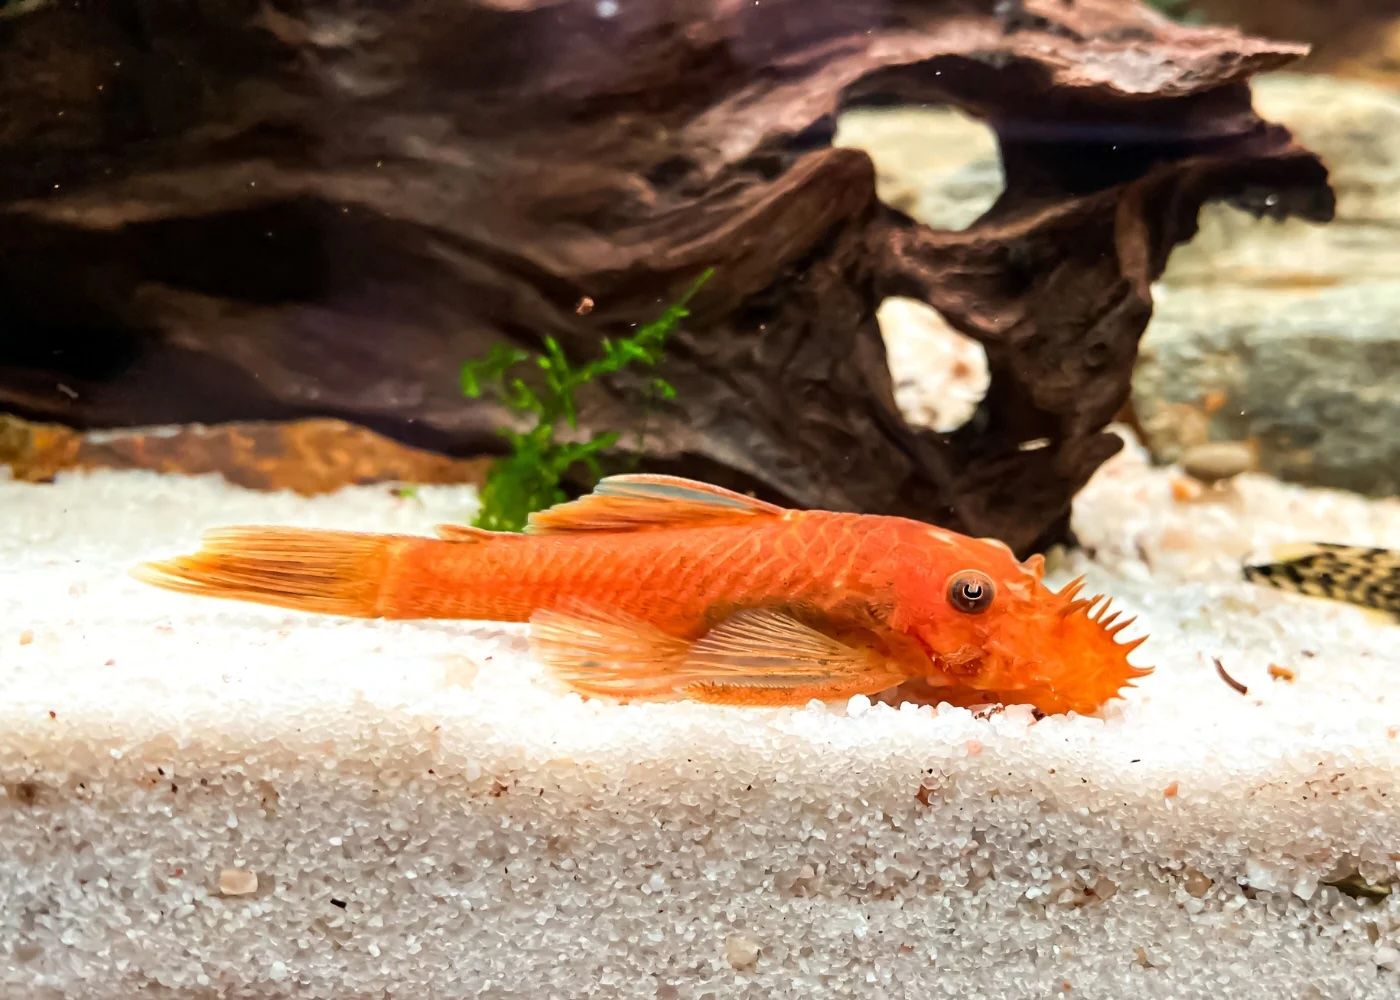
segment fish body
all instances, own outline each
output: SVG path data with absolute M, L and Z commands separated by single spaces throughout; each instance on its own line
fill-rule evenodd
M 967 704 L 1026 701 L 1046 712 L 1092 712 L 1145 671 L 1128 664 L 1128 654 L 1141 640 L 1121 645 L 1106 601 L 1080 599 L 1078 583 L 1056 593 L 1043 586 L 1040 557 L 1022 563 L 998 540 L 973 539 L 906 518 L 788 509 L 702 483 L 665 476 L 620 476 L 605 479 L 593 494 L 534 515 L 526 534 L 498 533 L 456 525 L 442 526 L 437 538 L 281 528 L 231 528 L 208 533 L 202 552 L 137 569 L 137 577 L 169 589 L 331 614 L 402 619 L 441 618 L 531 622 L 531 650 L 566 683 L 585 694 L 630 698 L 684 697 L 729 704 L 784 705 L 901 691 L 913 699 Z
M 1266 586 L 1319 598 L 1353 604 L 1370 610 L 1391 621 L 1400 622 L 1400 552 L 1384 548 L 1321 543 L 1279 546 L 1271 552 L 1272 562 L 1248 565 L 1243 568 L 1244 579 Z

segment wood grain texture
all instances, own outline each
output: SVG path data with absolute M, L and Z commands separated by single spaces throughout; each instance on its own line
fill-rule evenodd
M 1301 47 L 1174 24 L 1127 0 L 674 0 L 600 7 L 594 0 L 347 0 L 148 2 L 62 4 L 0 22 L 0 393 L 0 408 L 78 427 L 326 416 L 345 418 L 419 446 L 461 456 L 499 449 L 500 408 L 460 397 L 457 367 L 503 339 L 532 347 L 552 333 L 577 357 L 654 315 L 706 266 L 717 268 L 663 369 L 679 397 L 656 409 L 638 380 L 620 376 L 584 399 L 584 430 L 635 426 L 649 412 L 645 468 L 706 479 L 794 506 L 906 514 L 1031 550 L 1065 535 L 1070 498 L 1118 444 L 1102 430 L 1126 399 L 1137 342 L 1150 313 L 1149 286 L 1207 198 L 1234 198 L 1261 213 L 1328 219 L 1333 205 L 1321 162 L 1251 111 L 1247 79 L 1301 55 Z M 999 202 L 964 232 L 931 231 L 878 201 L 868 156 L 829 145 L 840 108 L 886 101 L 950 103 L 982 118 L 998 133 L 1008 185 Z M 992 388 L 971 422 L 947 436 L 908 427 L 896 407 L 874 309 L 890 294 L 923 299 L 987 349 Z

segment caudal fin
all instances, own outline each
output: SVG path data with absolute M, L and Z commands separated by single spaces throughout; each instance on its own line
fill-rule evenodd
M 302 611 L 358 617 L 380 617 L 380 599 L 390 555 L 400 539 L 391 535 L 288 528 L 235 527 L 206 532 L 200 552 L 166 561 L 143 564 L 131 572 L 137 579 L 166 589 L 191 594 L 260 603 Z

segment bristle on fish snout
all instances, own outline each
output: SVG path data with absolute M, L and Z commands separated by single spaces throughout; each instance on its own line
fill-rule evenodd
M 1122 650 L 1125 658 L 1147 640 L 1145 635 L 1126 642 L 1118 642 L 1116 637 L 1138 620 L 1136 616 L 1120 619 L 1121 610 L 1112 610 L 1112 598 L 1099 593 L 1087 598 L 1078 597 L 1085 587 L 1085 576 L 1080 576 L 1067 583 L 1056 595 L 1065 599 L 1065 603 L 1058 613 L 1061 618 L 1066 620 L 1073 616 L 1082 615 L 1088 621 L 1101 627 L 1104 631 Z M 1138 668 L 1129 666 L 1130 677 L 1141 677 L 1152 673 L 1152 668 Z

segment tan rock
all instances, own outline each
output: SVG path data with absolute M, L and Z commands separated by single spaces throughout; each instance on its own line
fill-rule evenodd
M 1206 207 L 1197 238 L 1176 251 L 1154 291 L 1155 311 L 1143 340 L 1134 385 L 1133 404 L 1154 456 L 1161 461 L 1184 460 L 1187 450 L 1213 439 L 1256 441 L 1258 468 L 1286 479 L 1380 495 L 1400 493 L 1400 197 L 1400 93 L 1365 84 L 1322 77 L 1277 75 L 1259 79 L 1254 90 L 1260 113 L 1280 121 L 1327 160 L 1338 198 L 1337 220 L 1325 226 L 1261 221 L 1225 204 Z

